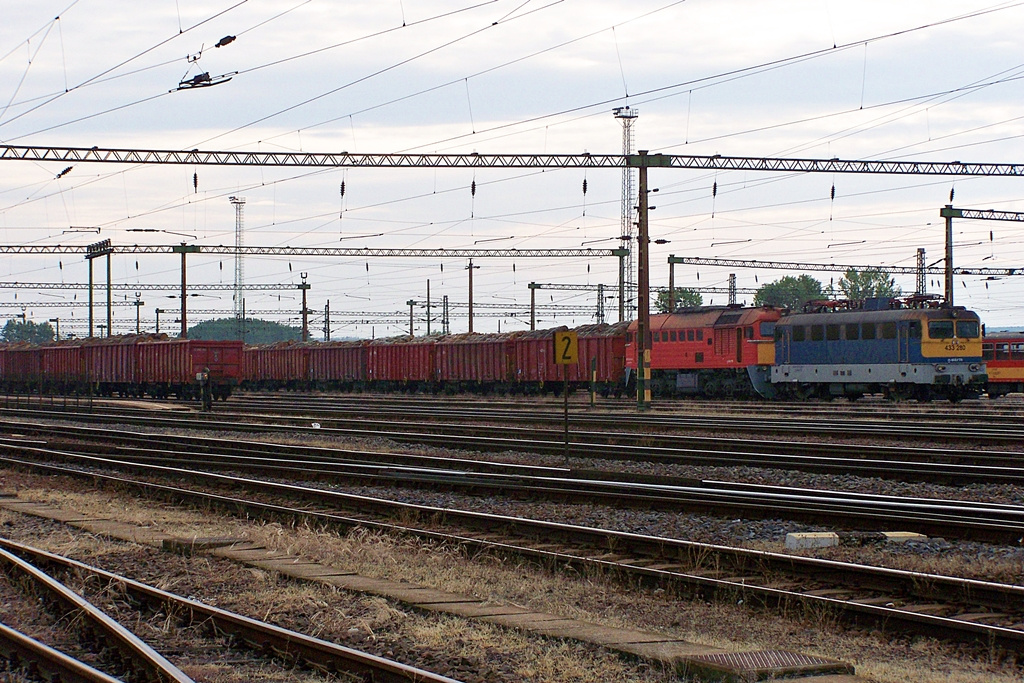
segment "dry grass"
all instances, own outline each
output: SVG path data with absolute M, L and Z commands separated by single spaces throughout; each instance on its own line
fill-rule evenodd
M 0 472 L 0 491 L 20 487 L 23 497 L 97 515 L 107 515 L 155 527 L 178 536 L 238 536 L 274 548 L 368 576 L 400 580 L 603 624 L 661 632 L 693 642 L 734 650 L 780 648 L 837 658 L 853 663 L 860 674 L 881 683 L 1020 683 L 1021 670 L 931 641 L 840 629 L 833 614 L 795 614 L 788 618 L 757 612 L 742 605 L 677 598 L 662 591 L 627 590 L 598 574 L 553 573 L 523 562 L 490 556 L 467 557 L 460 548 L 438 548 L 410 539 L 357 530 L 343 536 L 321 529 L 249 522 L 89 489 L 81 482 Z M 360 600 L 358 608 L 342 606 L 324 587 L 281 583 L 260 570 L 244 570 L 251 579 L 230 599 L 273 617 L 277 614 L 302 615 L 316 635 L 356 629 L 358 638 L 392 643 L 396 632 L 439 648 L 457 645 L 470 661 L 484 661 L 496 652 L 517 653 L 515 676 L 529 681 L 663 680 L 656 672 L 640 673 L 615 658 L 598 656 L 590 646 L 538 639 L 482 624 L 446 616 L 428 618 L 401 610 L 388 601 L 372 597 Z M 89 557 L 121 552 L 122 544 L 93 540 L 86 543 L 69 530 L 38 540 L 55 549 L 73 548 Z M 209 559 L 195 558 L 189 571 L 201 574 Z M 0 511 L 0 525 L 19 517 Z M 186 576 L 167 583 L 188 584 Z

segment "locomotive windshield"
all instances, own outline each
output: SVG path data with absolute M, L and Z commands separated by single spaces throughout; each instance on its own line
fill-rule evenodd
M 954 322 L 951 320 L 936 320 L 928 322 L 928 328 L 929 338 L 934 339 L 946 339 L 954 337 Z
M 937 320 L 928 322 L 928 330 L 930 339 L 946 339 L 955 337 L 963 339 L 980 338 L 980 323 L 976 320 Z
M 957 337 L 962 338 L 976 338 L 980 337 L 980 326 L 978 321 L 972 320 L 957 320 L 956 325 Z

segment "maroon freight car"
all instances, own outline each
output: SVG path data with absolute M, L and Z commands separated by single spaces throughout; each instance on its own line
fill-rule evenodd
M 311 343 L 308 347 L 309 376 L 314 388 L 349 390 L 364 388 L 367 379 L 368 343 L 364 341 L 347 341 L 343 342 Z
M 450 391 L 475 391 L 488 392 L 495 389 L 502 390 L 510 385 L 515 376 L 515 339 L 521 332 L 500 334 L 468 334 L 452 335 L 438 339 L 435 345 L 436 378 Z
M 382 389 L 400 389 L 409 390 L 432 389 L 436 384 L 435 344 L 433 339 L 425 338 L 397 337 L 393 338 L 375 340 L 369 344 L 367 362 L 367 379 Z
M 534 331 L 522 334 L 515 339 L 515 351 L 516 381 L 524 390 L 559 391 L 564 380 L 564 372 L 568 371 L 568 379 L 573 388 L 588 387 L 591 380 L 591 366 L 595 367 L 597 388 L 602 394 L 621 393 L 624 387 L 625 339 L 628 323 L 618 323 L 613 325 L 603 324 L 591 325 L 574 328 L 578 336 L 578 360 L 576 364 L 565 366 L 554 363 L 554 329 Z
M 7 345 L 5 353 L 5 383 L 12 391 L 38 391 L 42 378 L 42 368 L 40 347 L 24 343 L 15 343 Z
M 138 364 L 138 379 L 145 393 L 152 396 L 163 397 L 174 395 L 183 398 L 200 398 L 200 387 L 197 376 L 205 372 L 210 385 L 213 398 L 224 400 L 241 381 L 243 374 L 243 344 L 239 341 L 222 341 L 169 339 L 165 340 L 146 340 L 137 344 Z
M 82 361 L 85 374 L 85 381 L 92 386 L 92 393 L 107 396 L 117 394 L 123 396 L 140 396 L 141 390 L 137 370 L 137 361 L 136 346 L 141 337 L 135 336 L 122 336 L 100 339 L 91 339 L 82 343 Z
M 268 345 L 246 346 L 244 353 L 244 370 L 245 384 L 247 388 L 272 390 L 283 389 L 308 389 L 310 379 L 309 346 L 293 342 L 282 342 Z

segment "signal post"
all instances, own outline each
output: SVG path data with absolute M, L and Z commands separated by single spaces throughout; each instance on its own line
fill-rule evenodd
M 554 357 L 555 363 L 563 366 L 564 429 L 564 457 L 568 468 L 569 465 L 569 435 L 568 402 L 569 387 L 568 374 L 568 366 L 578 364 L 578 334 L 574 331 L 555 331 L 554 336 L 554 344 L 555 350 Z

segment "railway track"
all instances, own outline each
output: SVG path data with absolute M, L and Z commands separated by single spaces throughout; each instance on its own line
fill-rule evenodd
M 588 431 L 572 430 L 567 454 L 576 459 L 647 462 L 669 464 L 730 466 L 738 465 L 896 479 L 904 481 L 961 485 L 971 483 L 1024 484 L 1023 452 L 1006 451 L 830 443 L 824 442 L 697 436 L 673 433 L 641 434 L 630 432 Z M 18 418 L 74 420 L 81 423 L 139 425 L 148 428 L 171 428 L 253 433 L 275 432 L 295 436 L 325 436 L 363 438 L 386 438 L 397 442 L 484 451 L 522 451 L 561 455 L 567 452 L 561 430 L 481 424 L 470 420 L 465 423 L 407 422 L 397 424 L 387 416 L 370 419 L 311 419 L 264 414 L 240 416 L 239 421 L 229 421 L 229 416 L 190 413 L 158 413 L 143 408 L 98 407 L 85 413 L 38 407 L 0 410 L 0 415 L 13 423 Z
M 341 673 L 383 683 L 458 683 L 453 679 L 322 640 L 183 597 L 83 563 L 0 537 L 0 568 L 31 583 L 30 591 L 43 590 L 69 612 L 89 625 L 89 633 L 107 647 L 115 647 L 125 663 L 124 670 L 133 681 L 150 681 L 162 683 L 193 683 L 192 679 L 144 642 L 71 589 L 43 571 L 42 566 L 91 578 L 116 587 L 137 603 L 166 615 L 174 615 L 185 625 L 201 624 L 212 632 L 232 637 L 236 644 L 244 644 L 257 653 L 272 653 L 290 665 L 295 663 L 327 673 Z M 17 652 L 20 665 L 60 677 L 52 680 L 108 683 L 117 679 L 23 636 L 12 629 L 0 629 L 0 651 Z
M 863 416 L 843 410 L 820 411 L 812 414 L 791 415 L 768 409 L 730 412 L 650 413 L 643 414 L 582 410 L 569 414 L 572 430 L 616 431 L 652 435 L 694 432 L 704 432 L 769 435 L 811 434 L 841 438 L 859 438 L 898 437 L 903 440 L 968 443 L 974 445 L 1019 444 L 1024 416 L 991 414 L 969 417 L 963 414 L 893 413 Z M 552 404 L 547 408 L 520 403 L 511 407 L 483 402 L 450 401 L 376 397 L 344 399 L 316 397 L 282 398 L 276 397 L 241 397 L 217 406 L 216 415 L 223 419 L 267 421 L 268 417 L 302 419 L 306 421 L 367 424 L 385 414 L 390 422 L 466 422 L 492 425 L 562 425 L 562 407 Z M 148 412 L 137 400 L 123 401 L 105 399 L 92 403 L 88 409 L 95 411 L 109 410 L 114 404 L 122 414 L 144 414 Z M 82 409 L 83 401 L 34 402 L 25 400 L 6 403 L 8 409 Z
M 974 417 L 946 414 L 937 415 L 892 413 L 870 416 L 847 412 L 843 410 L 822 411 L 809 415 L 789 415 L 770 410 L 737 412 L 724 415 L 716 412 L 701 414 L 634 414 L 591 412 L 575 412 L 570 417 L 570 424 L 578 428 L 630 430 L 650 433 L 678 430 L 705 430 L 767 434 L 822 433 L 831 436 L 858 437 L 897 436 L 903 439 L 924 439 L 936 441 L 960 441 L 978 444 L 1017 443 L 1024 417 L 992 415 Z M 564 418 L 558 406 L 542 409 L 524 406 L 516 408 L 492 407 L 488 404 L 420 405 L 401 400 L 373 402 L 327 400 L 280 401 L 250 400 L 243 398 L 225 405 L 217 414 L 236 416 L 269 413 L 284 416 L 303 416 L 315 419 L 365 418 L 386 412 L 389 418 L 408 420 L 470 420 L 509 424 L 559 425 Z
M 810 610 L 833 612 L 849 620 L 1020 653 L 1024 651 L 1024 587 L 760 551 L 749 550 L 498 515 L 409 504 L 256 479 L 156 465 L 134 465 L 148 480 L 92 469 L 88 470 L 9 455 L 2 458 L 6 464 L 48 473 L 88 478 L 102 484 L 135 489 L 150 495 L 196 504 L 217 506 L 251 518 L 289 519 L 346 528 L 364 527 L 482 551 L 512 554 L 536 561 L 612 573 L 629 582 L 657 584 L 692 594 L 739 599 L 788 611 L 797 605 Z M 36 455 L 49 457 L 44 448 Z M 191 488 L 183 481 L 197 482 Z
M 504 464 L 397 453 L 353 451 L 231 440 L 180 436 L 170 440 L 164 434 L 112 433 L 97 429 L 23 424 L 6 425 L 8 429 L 44 440 L 28 447 L 13 440 L 0 443 L 0 452 L 33 454 L 43 445 L 48 456 L 88 466 L 112 467 L 170 466 L 205 471 L 240 472 L 281 481 L 316 480 L 332 484 L 413 487 L 480 495 L 515 496 L 521 498 L 700 513 L 709 516 L 784 519 L 864 531 L 894 530 L 1015 545 L 1024 535 L 1024 506 L 877 495 L 615 472 Z
M 1012 396 L 996 401 L 982 399 L 955 404 L 878 401 L 791 402 L 773 401 L 718 400 L 691 398 L 655 401 L 647 415 L 670 417 L 674 415 L 694 415 L 795 417 L 800 418 L 834 417 L 838 412 L 858 419 L 883 421 L 928 422 L 972 421 L 993 424 L 1003 423 L 1018 424 L 1024 419 L 1024 396 Z M 230 404 L 251 404 L 265 406 L 301 404 L 325 408 L 353 406 L 402 406 L 424 408 L 464 408 L 468 404 L 484 408 L 541 412 L 557 411 L 562 408 L 563 399 L 544 396 L 519 397 L 514 399 L 466 394 L 456 396 L 362 393 L 240 392 L 231 397 Z M 570 396 L 570 410 L 589 410 L 625 415 L 631 419 L 638 418 L 632 399 L 598 399 L 591 410 L 589 398 L 583 392 Z
M 33 565 L 0 546 L 0 566 L 9 575 L 13 575 L 17 581 L 29 581 L 34 592 L 44 594 L 45 598 L 62 617 L 81 622 L 88 640 L 97 642 L 100 648 L 118 652 L 122 671 L 118 672 L 140 680 L 167 683 L 194 683 L 192 679 L 130 631 L 72 590 Z M 48 648 L 37 643 L 28 643 L 15 632 L 7 642 L 24 647 L 23 654 L 32 657 L 38 668 L 59 669 L 62 676 L 79 675 L 88 681 L 106 681 L 108 676 L 77 660 L 51 655 Z

